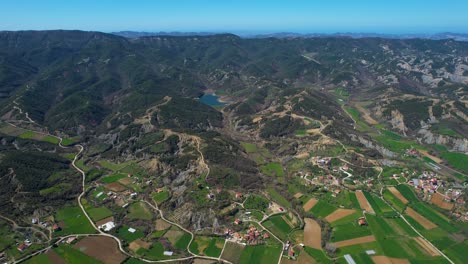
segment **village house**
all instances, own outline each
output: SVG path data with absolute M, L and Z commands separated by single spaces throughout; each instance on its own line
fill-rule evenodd
M 29 246 L 25 243 L 20 243 L 22 244 L 19 244 L 17 248 L 20 252 L 24 252 L 28 247 Z

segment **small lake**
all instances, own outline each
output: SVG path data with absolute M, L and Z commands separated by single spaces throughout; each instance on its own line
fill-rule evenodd
M 212 106 L 222 106 L 227 104 L 219 101 L 219 97 L 213 94 L 205 94 L 199 98 L 200 102 L 201 102 L 207 105 Z

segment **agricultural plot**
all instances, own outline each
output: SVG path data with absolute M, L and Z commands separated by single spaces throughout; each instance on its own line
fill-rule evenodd
M 306 212 L 312 209 L 318 202 L 318 200 L 314 198 L 310 198 L 303 206 L 304 211 Z
M 282 167 L 280 163 L 276 162 L 270 162 L 272 163 L 268 163 L 268 164 L 261 167 L 262 172 L 266 175 L 271 176 L 283 177 L 284 176 L 284 172 Z
M 267 244 L 269 245 L 249 246 L 245 247 L 241 254 L 239 263 L 251 263 L 266 264 L 277 263 L 281 253 L 282 249 L 281 244 L 272 244 L 274 245 Z
M 113 163 L 109 161 L 105 160 L 99 160 L 98 163 L 104 168 L 108 169 L 112 171 L 117 171 L 121 170 L 126 167 L 132 164 L 133 161 L 129 161 L 122 163 L 116 164 L 118 163 Z
M 402 201 L 402 200 L 396 197 L 392 192 L 387 189 L 383 192 L 383 196 L 385 200 L 393 205 L 393 207 L 397 209 L 400 213 L 403 212 L 406 206 Z M 389 188 L 394 188 L 392 187 L 391 187 Z
M 453 209 L 454 205 L 455 204 L 451 203 L 445 201 L 443 196 L 439 193 L 434 193 L 430 202 L 435 205 L 441 208 L 446 210 L 450 210 Z
M 368 236 L 372 234 L 371 229 L 367 226 L 359 226 L 359 225 L 355 219 L 354 221 L 344 224 L 336 226 L 333 227 L 333 229 L 331 237 L 332 242 L 342 241 L 356 238 Z
M 101 181 L 105 183 L 110 183 L 115 182 L 125 177 L 127 177 L 127 175 L 123 173 L 118 173 L 102 178 Z
M 73 247 L 89 256 L 105 263 L 121 263 L 128 257 L 120 252 L 118 248 L 117 242 L 113 239 L 108 237 L 98 236 L 93 236 L 89 237 L 82 238 L 78 243 L 76 243 Z
M 266 198 L 256 195 L 251 195 L 245 200 L 244 204 L 244 208 L 249 209 L 254 209 L 262 211 L 264 211 L 267 209 L 268 209 L 269 202 Z
M 144 237 L 145 235 L 142 231 L 138 230 L 134 231 L 136 232 L 131 232 L 128 230 L 130 227 L 124 225 L 117 230 L 117 236 L 129 243 L 137 239 Z
M 92 208 L 88 206 L 85 206 L 86 210 L 88 214 L 94 222 L 95 222 L 108 217 L 113 215 L 112 211 L 105 207 Z
M 320 250 L 306 246 L 304 249 L 305 253 L 306 253 L 312 257 L 313 257 L 316 262 L 316 263 L 331 264 L 332 262 L 325 254 L 322 250 Z
M 356 211 L 352 214 L 337 220 L 330 223 L 330 226 L 333 227 L 349 223 L 353 222 L 357 222 L 358 219 L 363 216 L 362 212 L 358 211 Z
M 411 203 L 411 202 L 415 202 L 419 201 L 415 194 L 414 193 L 409 186 L 403 184 L 399 184 L 401 185 L 396 186 L 396 188 L 403 196 L 405 198 Z
M 152 260 L 160 260 L 173 258 L 177 257 L 175 255 L 171 256 L 166 256 L 163 254 L 166 249 L 165 249 L 163 244 L 159 242 L 156 242 L 151 244 L 150 248 L 146 249 L 147 248 L 142 247 L 135 252 L 139 255 Z
M 327 222 L 332 223 L 336 221 L 344 218 L 355 213 L 357 211 L 353 209 L 342 209 L 340 208 L 335 211 L 327 216 L 325 219 Z
M 386 256 L 372 256 L 371 258 L 374 263 L 377 264 L 410 264 L 409 260 L 405 259 L 395 258 L 390 258 Z
M 321 251 L 321 229 L 319 224 L 314 220 L 309 218 L 305 218 L 304 220 L 305 224 L 303 238 L 303 243 L 307 246 L 316 249 L 320 249 Z
M 404 204 L 408 204 L 410 202 L 394 187 L 389 187 L 388 190 L 397 198 Z
M 374 236 L 373 235 L 369 235 L 369 236 L 360 237 L 352 239 L 341 241 L 335 243 L 335 246 L 339 248 L 344 247 L 361 244 L 363 244 L 375 241 L 376 240 Z
M 337 208 L 334 206 L 321 200 L 309 211 L 311 212 L 315 215 L 319 217 L 323 218 L 327 216 L 336 210 Z
M 80 264 L 84 263 L 97 264 L 101 263 L 101 262 L 81 252 L 80 250 L 76 249 L 69 245 L 65 244 L 59 244 L 61 245 L 56 248 L 54 248 L 54 250 L 66 263 L 71 264 Z
M 247 153 L 253 153 L 257 152 L 257 146 L 255 144 L 246 142 L 241 142 L 241 144 L 244 148 Z
M 355 194 L 360 206 L 360 208 L 364 210 L 369 213 L 374 214 L 376 214 L 375 213 L 370 204 L 367 200 L 365 196 L 362 191 L 356 191 Z
M 338 255 L 342 256 L 346 254 L 350 254 L 353 256 L 364 252 L 367 250 L 373 250 L 378 254 L 383 254 L 383 250 L 381 249 L 380 245 L 377 241 L 373 241 L 373 242 L 358 244 L 353 245 L 339 248 Z M 348 262 L 344 261 L 345 264 Z
M 169 199 L 170 195 L 169 191 L 165 188 L 160 192 L 158 193 L 153 193 L 152 197 L 154 202 L 159 205 L 168 199 Z
M 449 232 L 455 232 L 459 231 L 459 229 L 456 224 L 452 223 L 451 223 L 449 219 L 443 215 L 435 211 L 428 206 L 421 202 L 417 204 L 416 204 L 413 209 L 419 214 L 421 215 L 429 221 Z
M 198 254 L 204 255 L 212 257 L 219 257 L 220 254 L 224 245 L 225 240 L 222 238 L 212 237 L 200 236 L 196 236 L 192 243 L 190 245 L 190 249 L 193 253 Z
M 96 231 L 89 222 L 82 210 L 78 207 L 66 207 L 57 211 L 55 218 L 62 226 L 62 230 L 54 233 L 61 236 L 68 234 L 86 234 L 95 233 Z
M 292 229 L 292 227 L 283 219 L 283 215 L 274 215 L 264 222 L 263 221 L 263 225 L 273 233 L 283 240 L 287 239 L 287 235 Z
M 151 220 L 153 216 L 149 208 L 145 203 L 141 202 L 136 202 L 131 204 L 128 208 L 129 212 L 126 216 L 127 218 L 131 219 L 150 220 Z
M 239 263 L 241 255 L 243 254 L 243 249 L 244 251 L 245 246 L 237 243 L 229 242 L 229 240 L 226 244 L 225 248 L 221 257 L 224 259 L 233 263 Z
M 389 216 L 395 216 L 396 214 L 391 207 L 388 206 L 383 200 L 378 197 L 367 192 L 363 192 L 364 195 L 376 214 L 380 215 Z
M 287 207 L 292 207 L 291 203 L 279 193 L 274 189 L 272 188 L 267 188 L 267 192 L 275 202 L 276 202 L 282 206 Z

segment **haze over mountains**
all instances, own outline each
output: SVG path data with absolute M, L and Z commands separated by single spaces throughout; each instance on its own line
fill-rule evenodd
M 468 41 L 468 34 L 464 33 L 454 33 L 448 32 L 420 34 L 396 34 L 374 33 L 345 33 L 347 32 L 339 33 L 306 33 L 284 32 L 280 32 L 276 33 L 266 33 L 262 34 L 256 33 L 233 33 L 241 37 L 248 38 L 310 38 L 323 37 L 339 37 L 362 38 L 376 38 L 399 39 L 413 39 L 417 38 L 424 39 L 440 40 L 445 39 L 453 39 L 459 41 Z M 135 38 L 147 36 L 194 36 L 196 35 L 203 36 L 221 34 L 220 32 L 215 33 L 211 32 L 181 32 L 177 31 L 167 32 L 162 31 L 158 32 L 132 31 L 120 31 L 118 32 L 110 32 L 113 34 L 129 38 Z

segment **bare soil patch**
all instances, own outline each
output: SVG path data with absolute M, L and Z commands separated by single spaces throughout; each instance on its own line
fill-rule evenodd
M 306 211 L 306 212 L 313 208 L 318 202 L 318 200 L 314 198 L 310 198 L 312 199 L 308 199 L 310 200 L 306 202 L 303 206 L 304 211 Z
M 114 217 L 112 216 L 105 218 L 96 222 L 96 226 L 98 226 L 98 227 L 102 225 L 107 223 L 108 222 L 112 221 L 112 222 L 114 221 Z
M 106 184 L 104 187 L 109 190 L 116 192 L 121 192 L 127 189 L 124 186 L 117 182 L 113 182 L 113 183 Z
M 211 264 L 218 263 L 218 261 L 206 259 L 197 258 L 195 259 L 194 260 L 193 264 Z
M 402 202 L 405 204 L 409 203 L 409 201 L 394 187 L 388 187 L 388 190 L 394 195 Z
M 371 242 L 376 241 L 375 237 L 372 235 L 368 236 L 366 236 L 352 239 L 341 241 L 335 243 L 335 246 L 339 248 L 340 247 L 344 247 L 354 245 L 367 243 Z
M 295 158 L 300 159 L 304 159 L 309 157 L 309 153 L 305 152 L 301 153 L 300 153 L 294 156 Z
M 309 218 L 305 218 L 304 220 L 305 224 L 304 231 L 304 241 L 303 243 L 307 246 L 318 249 L 321 249 L 321 229 L 319 224 L 314 220 Z
M 92 257 L 97 259 L 102 262 L 106 264 L 119 264 L 123 262 L 127 257 L 118 250 L 117 242 L 113 239 L 108 237 L 100 236 L 89 236 L 91 237 L 86 237 L 75 244 L 75 248 Z
M 294 198 L 298 199 L 302 197 L 303 195 L 303 194 L 299 192 L 295 194 L 294 197 Z
M 141 247 L 134 241 L 130 243 L 128 247 L 130 247 L 128 248 L 134 252 L 137 252 Z
M 429 154 L 428 151 L 424 150 L 418 150 L 421 154 L 431 159 L 437 163 L 440 163 L 438 164 L 442 163 L 442 160 L 439 158 L 435 156 Z
M 376 214 L 375 213 L 373 209 L 367 200 L 362 191 L 359 190 L 355 192 L 357 198 L 361 208 L 365 210 L 367 212 L 372 214 Z
M 338 220 L 350 215 L 356 212 L 354 209 L 340 209 L 342 208 L 338 209 L 329 215 L 325 217 L 325 220 L 330 223 L 331 223 Z
M 124 185 L 128 185 L 132 183 L 133 183 L 134 179 L 130 177 L 124 177 L 126 178 L 119 179 L 118 182 Z
M 364 120 L 366 122 L 369 124 L 374 125 L 379 123 L 374 119 L 371 117 L 370 112 L 359 104 L 354 105 L 361 114 L 361 116 Z
M 372 259 L 375 264 L 410 264 L 409 260 L 405 259 L 395 258 L 390 258 L 386 256 L 371 256 Z
M 56 264 L 67 264 L 55 251 L 51 250 L 49 250 L 46 254 L 47 258 L 49 259 L 51 263 Z
M 240 258 L 241 254 L 244 249 L 245 246 L 237 243 L 230 242 L 228 241 L 221 257 L 224 259 L 233 263 L 239 263 Z
M 420 237 L 415 237 L 414 240 L 429 254 L 427 255 L 434 256 L 438 256 L 440 255 L 438 251 L 425 240 Z
M 149 249 L 151 247 L 151 243 L 143 241 L 144 240 L 138 239 L 134 241 L 131 243 L 136 243 L 140 248 Z
M 443 209 L 449 210 L 453 209 L 454 205 L 453 203 L 446 202 L 444 199 L 443 195 L 442 195 L 439 193 L 435 193 L 432 197 L 430 202 L 435 205 Z
M 262 117 L 256 117 L 251 121 L 254 123 L 256 123 L 262 120 Z
M 157 231 L 164 230 L 165 230 L 171 227 L 171 226 L 172 225 L 167 222 L 161 219 L 157 219 L 155 222 L 155 227 Z
M 409 207 L 408 206 L 405 212 L 414 219 L 426 229 L 432 229 L 437 227 L 437 225 L 436 225 L 418 213 L 411 208 Z

